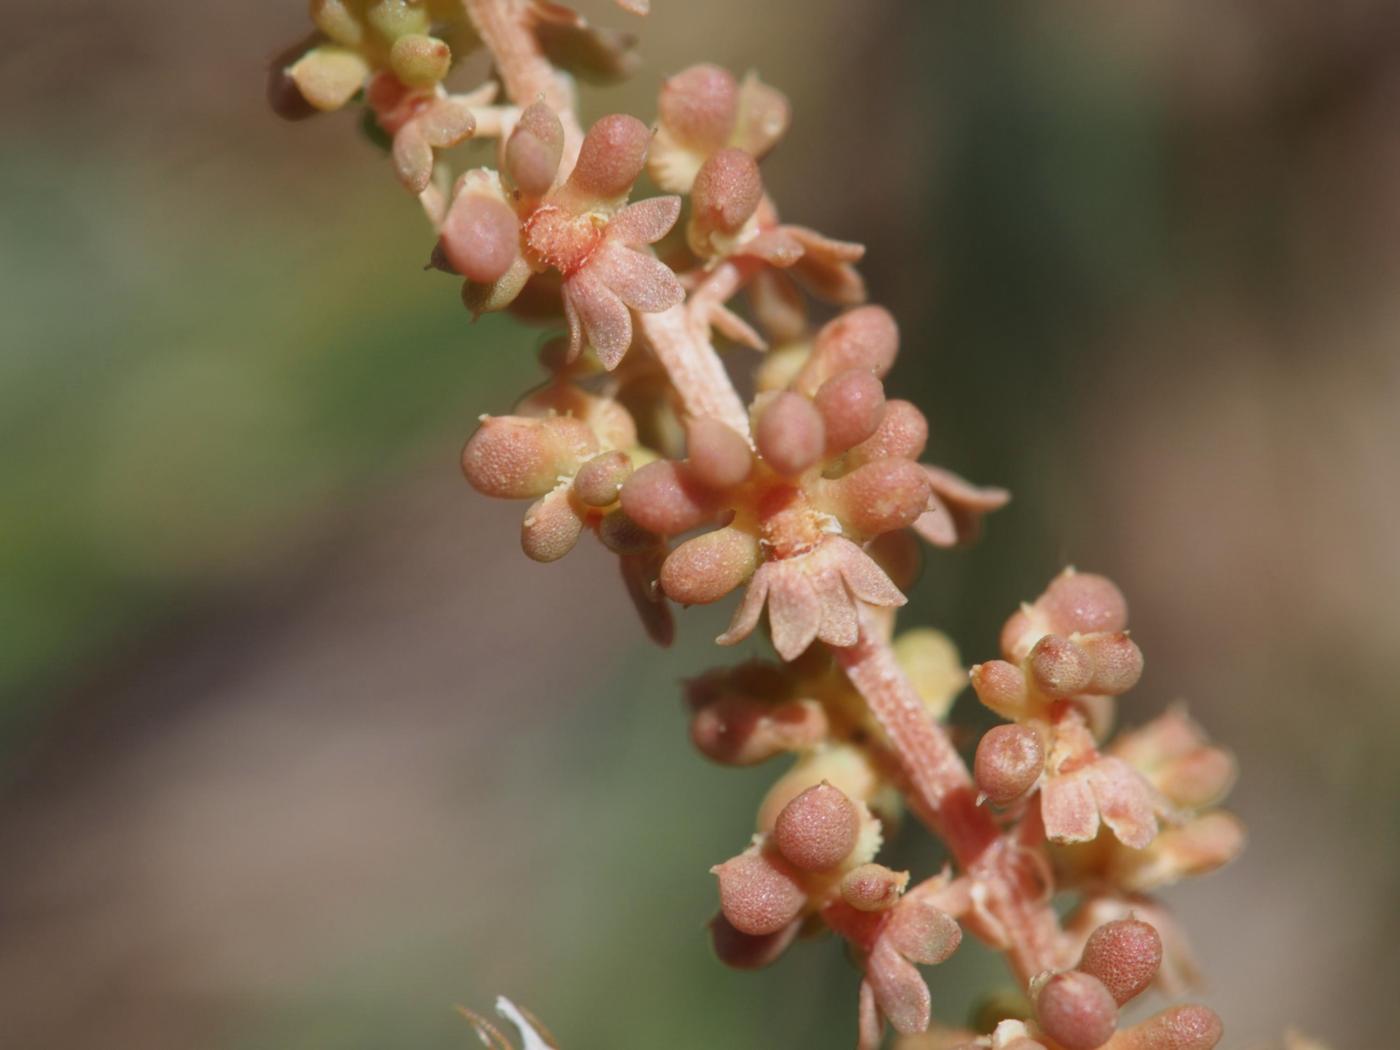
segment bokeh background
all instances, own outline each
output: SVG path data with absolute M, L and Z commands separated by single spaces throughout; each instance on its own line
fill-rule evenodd
M 707 867 L 743 843 L 770 769 L 736 773 L 708 766 L 687 747 L 676 681 L 732 654 L 708 645 L 728 610 L 685 613 L 676 650 L 648 649 L 600 550 L 540 568 L 515 552 L 519 509 L 477 499 L 457 477 L 456 451 L 481 411 L 502 411 L 535 376 L 536 334 L 495 317 L 470 326 L 448 278 L 420 272 L 430 241 L 411 202 L 347 115 L 288 126 L 264 109 L 265 64 L 305 29 L 304 5 L 0 0 L 0 803 L 0 1044 L 20 1050 L 355 1050 L 473 1046 L 452 1005 L 509 993 L 547 1019 L 571 1049 L 840 1047 L 853 1043 L 855 978 L 834 943 L 806 946 L 758 976 L 715 965 L 702 930 L 714 900 Z M 931 557 L 907 618 L 947 628 L 969 662 L 992 654 L 1000 620 L 1066 562 L 1111 574 L 1126 588 L 1149 669 L 1125 716 L 1138 722 L 1179 696 L 1239 755 L 1245 773 L 1233 800 L 1253 835 L 1240 863 L 1169 896 L 1194 934 L 1232 1048 L 1265 1046 L 1293 1023 L 1346 1048 L 1389 1046 L 1400 927 L 1400 544 L 1400 9 L 1390 0 L 1067 0 L 1039 3 L 657 0 L 633 84 L 585 94 L 586 111 L 651 113 L 658 78 L 702 58 L 760 71 L 794 98 L 797 120 L 766 174 L 787 215 L 867 244 L 871 292 L 900 316 L 905 339 L 893 386 L 929 410 L 936 460 L 1017 494 L 975 551 Z M 971 949 L 933 975 L 936 1012 L 958 1021 L 997 963 Z M 927 866 L 927 848 L 910 832 L 900 855 Z M 628 17 L 594 2 L 583 8 L 610 25 Z

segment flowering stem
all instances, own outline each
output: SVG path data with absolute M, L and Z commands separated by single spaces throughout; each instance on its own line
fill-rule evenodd
M 948 845 L 955 861 L 984 888 L 986 908 L 1006 937 L 1009 962 L 1022 980 L 1061 964 L 1059 923 L 1021 861 L 1022 850 L 1004 836 L 989 810 L 976 804 L 976 790 L 968 770 L 945 731 L 930 716 L 868 609 L 862 609 L 861 633 L 855 646 L 833 649 L 836 658 L 891 741 L 905 780 L 906 796 L 913 812 Z
M 749 433 L 748 414 L 708 336 L 693 323 L 685 303 L 661 312 L 640 315 L 641 329 L 680 396 L 687 414 L 697 418 L 714 418 L 746 437 Z
M 541 49 L 534 33 L 530 31 L 528 5 L 522 0 L 463 0 L 465 10 L 479 36 L 491 53 L 509 99 L 521 108 L 541 99 L 558 113 L 564 129 L 565 142 L 561 172 L 568 172 L 577 158 L 582 132 L 574 107 L 574 93 L 567 79 L 557 72 Z

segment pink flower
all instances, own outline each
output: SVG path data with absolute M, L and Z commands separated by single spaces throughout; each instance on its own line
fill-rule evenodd
M 796 658 L 816 639 L 844 648 L 856 644 L 859 631 L 858 601 L 883 608 L 903 605 L 907 600 L 885 573 L 855 542 L 830 534 L 809 551 L 790 557 L 765 561 L 753 575 L 742 602 L 727 630 L 716 639 L 721 645 L 734 645 L 752 633 L 766 604 L 774 647 L 786 661 Z
M 1158 832 L 1157 815 L 1170 809 L 1166 802 L 1127 761 L 1098 753 L 1084 719 L 1073 710 L 1056 722 L 1046 778 L 1041 787 L 1041 813 L 1047 836 L 1055 842 L 1089 842 L 1097 836 L 1102 822 L 1124 845 L 1140 850 L 1150 845 Z

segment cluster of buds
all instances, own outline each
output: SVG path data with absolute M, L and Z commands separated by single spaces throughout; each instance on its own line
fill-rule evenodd
M 1218 868 L 1241 848 L 1241 825 L 1216 807 L 1234 779 L 1234 761 L 1178 709 L 1111 740 L 1116 703 L 1143 671 L 1122 595 L 1106 578 L 1067 571 L 1005 625 L 1001 658 L 965 671 L 950 640 L 928 628 L 895 634 L 895 612 L 920 569 L 919 539 L 943 548 L 969 543 L 1009 495 L 921 461 L 930 429 L 919 408 L 884 391 L 900 342 L 894 318 L 866 301 L 861 247 L 782 220 L 759 169 L 792 120 L 787 99 L 752 73 L 742 79 L 715 65 L 696 65 L 665 80 L 653 125 L 621 113 L 581 126 L 574 77 L 606 80 L 628 71 L 631 44 L 550 0 L 311 0 L 317 33 L 273 69 L 272 100 L 289 117 L 365 101 L 367 126 L 389 146 L 399 180 L 419 198 L 437 236 L 429 265 L 462 280 L 462 300 L 473 315 L 502 310 L 561 331 L 540 352 L 548 378 L 505 415 L 484 416 L 461 455 L 465 478 L 485 496 L 530 501 L 520 533 L 524 552 L 539 563 L 560 560 L 588 530 L 616 557 L 651 638 L 666 645 L 674 634 L 672 606 L 706 605 L 743 591 L 720 645 L 738 644 L 765 622 L 780 663 L 755 661 L 705 674 L 688 685 L 692 741 L 719 764 L 750 765 L 786 755 L 793 761 L 763 799 L 748 847 L 716 867 L 720 909 L 711 926 L 717 956 L 742 969 L 771 964 L 798 938 L 832 931 L 859 965 L 858 1047 L 876 1050 L 887 1023 L 913 1045 L 1016 1050 L 1210 1050 L 1221 1036 L 1219 1019 L 1201 1007 L 1177 1007 L 1120 1030 L 1119 1009 L 1151 986 L 1174 995 L 1196 972 L 1185 938 L 1153 892 L 1181 877 Z M 932 1027 L 932 994 L 918 968 L 947 960 L 967 931 L 1008 955 L 1021 1003 L 968 1030 Z M 943 839 L 955 865 L 919 882 L 875 859 L 907 810 Z M 979 700 L 1008 722 L 983 735 L 969 771 L 945 722 L 969 676 Z M 484 46 L 494 63 L 486 81 L 461 94 L 445 86 L 458 58 Z M 744 404 L 720 350 L 734 345 L 763 353 Z M 494 155 L 455 174 L 444 151 L 469 139 L 490 141 Z M 527 1050 L 556 1043 L 504 999 L 497 1008 L 519 1028 Z M 487 1046 L 510 1047 L 489 1021 L 467 1014 Z M 1048 902 L 1057 889 L 1078 895 L 1064 923 Z M 618 0 L 627 11 L 645 13 L 646 0 Z M 808 299 L 835 316 L 814 321 Z

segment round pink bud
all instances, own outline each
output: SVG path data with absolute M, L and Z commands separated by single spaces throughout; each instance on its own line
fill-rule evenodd
M 564 136 L 561 122 L 553 109 L 541 101 L 526 108 L 506 144 L 504 163 L 505 171 L 515 185 L 523 192 L 532 196 L 541 196 L 549 190 L 556 176 L 562 155 Z
M 583 503 L 592 507 L 606 507 L 617 501 L 621 487 L 633 472 L 632 460 L 628 454 L 619 450 L 614 450 L 595 456 L 580 468 L 574 479 L 574 491 Z
M 712 869 L 719 880 L 721 909 L 725 918 L 741 933 L 758 936 L 776 933 L 798 917 L 806 903 L 806 894 L 800 885 L 789 875 L 775 866 L 771 859 L 758 850 L 750 850 Z
M 583 521 L 572 506 L 566 490 L 547 495 L 531 506 L 522 523 L 521 539 L 523 552 L 534 561 L 549 563 L 563 557 L 573 549 L 581 535 Z
M 1068 971 L 1054 976 L 1041 988 L 1036 1003 L 1037 1020 L 1044 1032 L 1067 1050 L 1096 1050 L 1112 1039 L 1116 1026 L 1118 1006 L 1105 986 L 1096 978 L 1082 972 Z
M 703 485 L 685 465 L 667 460 L 657 460 L 638 469 L 623 485 L 620 495 L 622 509 L 640 526 L 659 535 L 675 535 L 689 530 L 709 520 L 716 513 L 717 505 L 713 491 Z
M 809 399 L 793 392 L 783 391 L 773 396 L 761 410 L 755 431 L 755 440 L 758 450 L 770 467 L 779 474 L 788 477 L 797 476 L 821 460 L 825 444 L 824 427 L 820 413 Z
M 824 382 L 814 396 L 814 402 L 823 419 L 826 429 L 826 450 L 829 456 L 843 452 L 875 435 L 886 409 L 883 384 L 872 372 L 856 369 L 841 373 Z
M 601 200 L 611 200 L 625 195 L 642 170 L 651 132 L 641 121 L 629 115 L 613 114 L 595 122 L 584 137 L 577 163 L 569 179 L 569 186 L 585 197 Z
M 721 912 L 712 920 L 710 925 L 714 950 L 720 961 L 729 967 L 742 970 L 750 970 L 762 968 L 774 962 L 794 940 L 802 924 L 795 920 L 776 932 L 764 935 L 753 935 L 739 932 Z
M 1115 1050 L 1122 1044 L 1122 1050 L 1214 1050 L 1223 1035 L 1223 1025 L 1219 1017 L 1207 1007 L 1196 1005 L 1183 1005 L 1160 1012 L 1128 1030 L 1115 1044 Z
M 1152 925 L 1133 918 L 1127 918 L 1103 924 L 1090 935 L 1082 954 L 1078 969 L 1100 980 L 1120 1006 L 1137 996 L 1151 984 L 1162 962 L 1163 947 L 1160 935 Z
M 834 512 L 843 523 L 866 538 L 910 525 L 927 509 L 929 497 L 928 477 L 921 467 L 912 461 L 900 459 L 885 459 L 866 464 L 829 484 L 835 505 Z
M 1019 667 L 1002 660 L 995 660 L 972 666 L 970 673 L 970 681 L 980 701 L 990 709 L 1008 718 L 1014 718 L 1022 713 L 1027 701 L 1027 693 L 1025 679 Z
M 1042 692 L 1053 698 L 1065 698 L 1083 693 L 1090 683 L 1093 673 L 1093 665 L 1089 656 L 1079 645 L 1059 635 L 1049 634 L 1039 640 L 1029 653 L 1029 670 L 1033 679 Z
M 974 762 L 974 778 L 980 791 L 995 804 L 1005 805 L 1024 795 L 1034 784 L 1044 769 L 1045 759 L 1044 746 L 1038 732 L 1026 726 L 1012 724 L 994 727 L 982 737 L 976 750 Z
M 705 152 L 719 148 L 728 140 L 734 125 L 738 107 L 738 86 L 732 74 L 719 66 L 699 63 L 664 81 L 659 101 L 660 122 L 677 138 Z
M 828 378 L 853 368 L 869 371 L 881 378 L 889 372 L 897 354 L 899 338 L 897 326 L 891 314 L 883 306 L 867 305 L 850 310 L 827 323 L 817 334 L 812 355 L 800 376 L 802 389 L 814 390 Z
M 440 231 L 440 243 L 447 260 L 455 271 L 467 280 L 483 284 L 495 282 L 509 270 L 519 254 L 519 222 L 513 211 L 501 200 L 478 193 L 462 193 L 453 201 Z
M 485 418 L 462 452 L 462 467 L 467 480 L 483 494 L 500 498 L 519 499 L 542 496 L 553 489 L 561 477 L 573 474 L 582 462 L 598 451 L 596 437 L 586 424 L 568 417 L 534 418 L 506 416 Z
M 667 597 L 682 605 L 707 604 L 719 600 L 744 583 L 756 570 L 759 559 L 758 539 L 750 533 L 733 527 L 725 527 L 691 538 L 680 545 L 667 556 L 660 570 L 660 585 Z
M 757 163 L 747 152 L 736 148 L 721 149 L 709 157 L 697 173 L 691 192 L 694 222 L 705 231 L 732 234 L 738 231 L 756 211 L 763 194 L 763 186 Z
M 1136 685 L 1142 674 L 1144 664 L 1142 652 L 1125 632 L 1089 634 L 1081 638 L 1079 643 L 1093 666 L 1092 679 L 1085 691 L 1095 695 L 1118 696 L 1126 692 Z
M 687 426 L 687 447 L 690 467 L 697 479 L 705 485 L 717 490 L 727 489 L 743 482 L 748 476 L 752 467 L 752 452 L 745 438 L 722 422 L 711 418 L 691 419 Z
M 859 866 L 846 874 L 841 883 L 840 891 L 845 902 L 859 911 L 870 912 L 885 910 L 897 903 L 909 880 L 909 872 L 897 872 L 878 863 L 868 863 Z
M 774 828 L 774 841 L 785 858 L 801 869 L 812 871 L 824 871 L 835 867 L 850 854 L 856 844 L 860 829 L 860 813 L 844 792 L 824 781 L 799 795 L 787 804 L 780 813 Z
M 847 452 L 845 461 L 849 467 L 888 458 L 917 459 L 923 452 L 928 440 L 928 423 L 922 412 L 910 402 L 894 398 L 886 403 L 878 425 L 873 434 Z
M 1106 577 L 1096 574 L 1067 571 L 1057 577 L 1035 604 L 1045 613 L 1056 630 L 1061 633 L 1119 632 L 1127 625 L 1127 604 L 1122 592 Z

